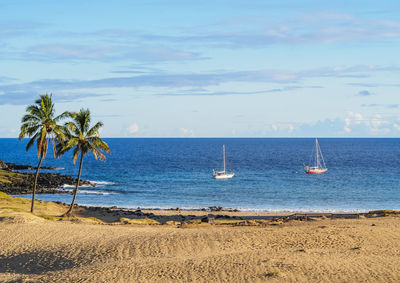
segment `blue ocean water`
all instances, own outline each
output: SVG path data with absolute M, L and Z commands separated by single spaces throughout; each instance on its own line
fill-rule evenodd
M 90 154 L 84 158 L 82 178 L 97 182 L 97 187 L 81 187 L 77 199 L 77 204 L 88 205 L 117 206 L 121 207 L 196 208 L 214 206 L 244 210 L 260 211 L 364 211 L 374 209 L 400 209 L 400 139 L 375 139 L 365 138 L 355 139 L 325 138 L 319 139 L 320 146 L 329 170 L 323 175 L 308 175 L 303 172 L 303 163 L 308 163 L 314 144 L 314 139 L 304 138 L 186 138 L 146 138 L 118 139 L 106 139 L 112 152 L 105 162 L 95 160 Z M 10 162 L 35 165 L 38 161 L 35 150 L 25 153 L 25 142 L 14 139 L 0 139 L 0 159 Z M 77 176 L 78 164 L 73 165 L 70 154 L 55 160 L 50 151 L 42 165 L 64 168 L 57 172 L 68 175 Z M 236 176 L 229 180 L 216 180 L 212 178 L 212 169 L 222 169 L 222 147 L 225 143 Z M 52 195 L 44 194 L 37 197 L 44 200 L 56 200 L 69 203 L 73 197 L 69 194 Z

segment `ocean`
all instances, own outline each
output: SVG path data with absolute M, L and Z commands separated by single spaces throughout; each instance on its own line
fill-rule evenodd
M 303 163 L 309 163 L 315 139 L 307 138 L 110 138 L 104 140 L 110 145 L 111 153 L 105 162 L 95 160 L 91 154 L 84 157 L 82 178 L 98 184 L 94 187 L 81 187 L 76 202 L 81 205 L 114 206 L 129 208 L 206 208 L 212 206 L 219 206 L 247 211 L 295 212 L 361 212 L 378 209 L 400 209 L 400 139 L 366 138 L 320 138 L 319 142 L 328 170 L 324 175 L 306 175 L 303 170 Z M 0 139 L 0 158 L 6 162 L 35 165 L 38 161 L 35 147 L 25 153 L 25 141 L 14 139 Z M 54 159 L 51 149 L 42 165 L 61 168 L 55 172 L 76 177 L 78 172 L 78 162 L 74 166 L 70 153 L 59 159 Z M 234 179 L 224 180 L 216 180 L 212 178 L 212 169 L 222 169 L 222 147 L 224 143 L 235 174 Z M 71 203 L 72 194 L 39 194 L 38 199 Z

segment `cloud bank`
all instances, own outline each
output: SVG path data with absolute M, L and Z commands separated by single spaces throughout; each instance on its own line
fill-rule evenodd
M 368 77 L 371 73 L 380 72 L 398 72 L 400 69 L 396 67 L 356 65 L 358 66 L 342 67 L 343 66 L 318 68 L 293 72 L 294 71 L 276 70 L 257 70 L 230 72 L 224 72 L 183 74 L 172 74 L 158 73 L 144 74 L 132 76 L 114 77 L 90 80 L 81 80 L 45 79 L 24 83 L 0 84 L 0 105 L 9 104 L 22 104 L 44 90 L 52 90 L 48 92 L 60 93 L 61 101 L 72 101 L 86 97 L 99 96 L 107 96 L 104 94 L 93 93 L 93 89 L 108 88 L 136 88 L 145 87 L 168 88 L 203 88 L 213 86 L 218 86 L 225 83 L 238 82 L 246 82 L 289 84 L 300 83 L 306 79 L 319 77 L 330 78 L 359 78 Z M 270 89 L 262 92 L 279 92 L 299 88 L 318 88 L 322 86 L 288 86 L 281 88 Z M 257 92 L 236 92 L 231 93 L 223 92 L 208 93 L 208 95 L 217 95 L 237 94 L 246 95 L 259 93 Z M 74 90 L 81 91 L 86 89 L 91 93 L 70 93 Z M 201 95 L 207 95 L 205 92 L 196 92 Z M 184 95 L 185 93 L 181 94 L 177 93 L 174 95 Z M 192 96 L 194 92 L 188 94 Z

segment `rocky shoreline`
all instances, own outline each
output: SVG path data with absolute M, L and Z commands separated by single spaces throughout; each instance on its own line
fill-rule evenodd
M 5 164 L 6 168 L 10 170 L 36 170 L 37 168 L 36 166 L 26 165 L 17 164 L 13 163 L 4 163 L 3 161 L 3 164 Z M 43 166 L 39 169 L 52 170 L 58 170 L 58 168 L 50 166 Z
M 15 163 L 6 163 L 0 160 L 0 191 L 10 194 L 16 195 L 21 194 L 27 194 L 32 193 L 32 189 L 33 187 L 35 174 L 30 172 L 20 172 L 17 170 L 35 170 L 36 166 L 13 164 Z M 63 185 L 75 185 L 77 180 L 77 179 L 70 176 L 62 175 L 58 173 L 39 173 L 37 191 L 38 194 L 45 193 L 69 193 L 72 191 L 63 189 Z M 88 181 L 81 180 L 79 185 L 94 185 Z M 55 170 L 55 167 L 42 167 L 41 169 Z

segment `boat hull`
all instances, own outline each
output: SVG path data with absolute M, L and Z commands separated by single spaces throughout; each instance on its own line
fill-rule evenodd
M 217 174 L 212 176 L 216 179 L 228 179 L 233 178 L 234 174 L 235 173 L 230 173 L 232 174 Z
M 305 173 L 310 174 L 320 174 L 325 173 L 328 169 L 326 168 L 324 169 L 311 169 L 305 170 Z

